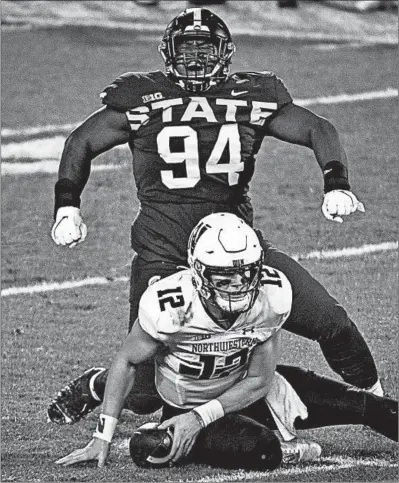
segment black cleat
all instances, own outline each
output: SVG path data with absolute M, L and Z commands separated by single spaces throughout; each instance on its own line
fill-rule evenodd
M 47 408 L 48 422 L 52 422 L 60 425 L 76 423 L 100 405 L 102 401 L 94 396 L 91 391 L 93 376 L 97 377 L 107 369 L 99 367 L 93 367 L 84 372 L 83 374 L 69 383 L 59 392 L 55 398 Z

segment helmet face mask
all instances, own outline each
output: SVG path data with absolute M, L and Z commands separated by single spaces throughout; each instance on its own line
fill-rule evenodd
M 193 282 L 205 307 L 210 305 L 225 316 L 236 315 L 250 310 L 254 303 L 259 292 L 261 276 L 263 253 L 257 236 L 253 229 L 236 216 L 228 213 L 218 213 L 207 216 L 199 222 L 192 232 L 190 238 L 188 252 L 188 260 L 193 276 Z
M 209 294 L 208 302 L 213 304 L 220 310 L 228 315 L 239 314 L 248 311 L 252 306 L 258 294 L 259 289 L 261 266 L 261 261 L 235 269 L 231 269 L 219 267 L 206 267 L 202 272 L 202 286 Z
M 164 60 L 167 73 L 173 81 L 186 90 L 193 92 L 204 92 L 210 87 L 224 81 L 228 74 L 228 67 L 235 48 L 229 30 L 221 19 L 207 9 L 193 8 L 185 11 L 179 15 L 168 25 L 160 45 L 159 50 Z

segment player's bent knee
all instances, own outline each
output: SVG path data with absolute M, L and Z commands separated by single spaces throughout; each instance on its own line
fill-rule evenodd
M 282 461 L 282 452 L 280 442 L 276 435 L 268 429 L 264 428 L 261 433 L 257 443 L 253 450 L 243 460 L 243 469 L 254 470 L 273 470 L 279 467 Z
M 352 322 L 344 308 L 339 305 L 333 305 L 328 307 L 328 311 L 326 311 L 323 317 L 323 323 L 324 329 L 316 340 L 320 343 L 327 342 L 332 340 L 339 341 L 344 341 L 353 338 L 353 334 L 358 332 L 356 325 Z
M 259 470 L 272 470 L 278 467 L 282 460 L 282 452 L 279 440 L 273 431 L 253 420 L 243 415 L 231 414 L 214 423 L 207 428 L 207 433 L 204 440 L 200 443 L 195 452 L 197 461 L 214 466 L 232 469 Z

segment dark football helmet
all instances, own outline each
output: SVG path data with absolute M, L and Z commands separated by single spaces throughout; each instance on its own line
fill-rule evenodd
M 225 23 L 216 15 L 207 9 L 195 8 L 189 8 L 173 19 L 167 27 L 158 49 L 164 60 L 167 75 L 176 83 L 186 90 L 193 92 L 203 92 L 211 86 L 224 81 L 227 77 L 232 55 L 236 50 L 229 30 Z

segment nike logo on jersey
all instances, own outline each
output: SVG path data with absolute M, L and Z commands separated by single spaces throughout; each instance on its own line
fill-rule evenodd
M 233 96 L 237 96 L 242 95 L 248 93 L 247 89 L 246 91 L 235 91 L 234 88 L 231 92 L 232 97 Z

